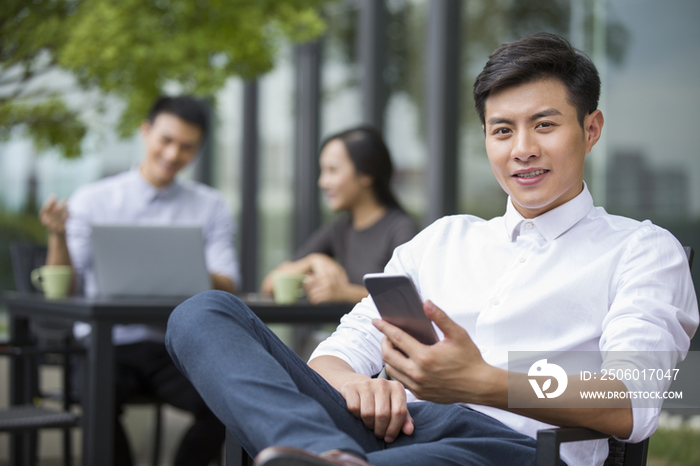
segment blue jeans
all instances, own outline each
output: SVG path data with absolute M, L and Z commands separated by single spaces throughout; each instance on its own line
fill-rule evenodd
M 459 405 L 444 405 L 427 402 L 409 403 L 408 408 L 415 423 L 415 431 L 411 436 L 401 435 L 389 445 L 378 438 L 347 410 L 345 401 L 341 395 L 274 335 L 240 300 L 228 293 L 211 291 L 199 294 L 178 306 L 170 317 L 166 338 L 166 345 L 176 365 L 191 381 L 211 409 L 252 457 L 268 446 L 291 446 L 319 453 L 335 448 L 359 454 L 375 466 L 476 465 L 506 465 L 521 466 L 535 463 L 535 440 L 511 429 L 495 419 Z

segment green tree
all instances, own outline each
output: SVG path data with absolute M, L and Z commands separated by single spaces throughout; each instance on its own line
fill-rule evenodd
M 86 132 L 86 124 L 80 120 L 80 112 L 68 106 L 58 91 L 36 84 L 50 70 L 60 69 L 70 72 L 82 88 L 116 96 L 127 102 L 118 127 L 124 137 L 135 129 L 153 100 L 167 89 L 209 97 L 214 96 L 230 76 L 250 78 L 272 69 L 276 52 L 284 40 L 307 41 L 319 36 L 326 27 L 319 13 L 320 6 L 329 0 L 4 0 L 0 13 L 0 140 L 9 138 L 13 130 L 20 129 L 30 136 L 39 148 L 55 147 L 68 157 L 80 155 L 80 143 Z

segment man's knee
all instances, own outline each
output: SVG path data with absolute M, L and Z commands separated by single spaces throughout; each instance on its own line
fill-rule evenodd
M 246 314 L 247 308 L 238 298 L 231 294 L 223 291 L 212 290 L 200 293 L 188 299 L 175 308 L 168 320 L 165 343 L 168 351 L 173 358 L 180 348 L 189 348 L 199 339 L 208 339 L 207 327 L 215 328 L 221 325 L 222 316 L 229 321 L 236 321 Z

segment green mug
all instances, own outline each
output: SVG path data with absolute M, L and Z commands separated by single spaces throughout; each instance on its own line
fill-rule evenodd
M 72 267 L 68 265 L 60 265 L 48 266 L 49 265 L 32 270 L 31 275 L 31 281 L 36 288 L 42 291 L 47 299 L 56 299 L 68 296 L 73 276 Z
M 307 275 L 303 274 L 278 272 L 273 275 L 273 295 L 275 303 L 280 304 L 292 304 L 296 302 L 302 293 L 301 285 Z

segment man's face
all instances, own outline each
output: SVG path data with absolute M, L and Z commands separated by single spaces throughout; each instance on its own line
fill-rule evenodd
M 163 187 L 172 182 L 179 171 L 195 158 L 202 138 L 202 130 L 197 126 L 189 123 L 170 113 L 158 114 L 152 124 L 147 121 L 141 125 L 141 134 L 146 146 L 146 154 L 141 166 L 141 172 L 146 179 L 156 187 Z
M 571 200 L 581 192 L 583 185 L 584 159 L 599 138 L 603 123 L 602 113 L 597 110 L 586 116 L 582 127 L 578 120 L 576 108 L 569 103 L 566 87 L 557 79 L 544 79 L 490 93 L 485 105 L 485 144 L 490 163 L 497 180 L 506 193 L 510 195 L 516 209 L 526 218 L 534 218 Z

